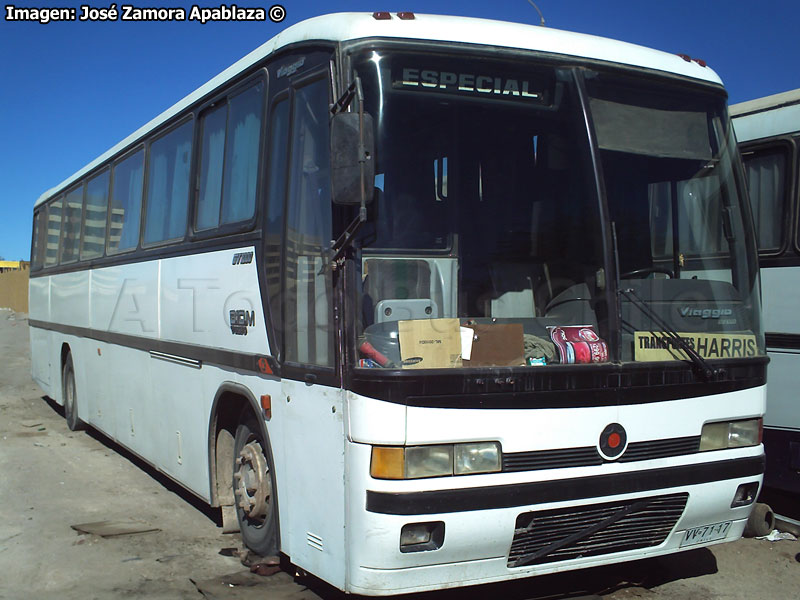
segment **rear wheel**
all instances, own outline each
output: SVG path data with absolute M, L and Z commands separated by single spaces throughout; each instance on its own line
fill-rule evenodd
M 67 423 L 69 429 L 73 431 L 84 429 L 85 425 L 80 419 L 78 415 L 75 376 L 71 354 L 67 354 L 62 376 L 62 386 L 65 416 Z
M 275 513 L 275 487 L 273 475 L 268 457 L 266 441 L 262 437 L 261 430 L 252 412 L 246 409 L 236 430 L 234 449 L 233 487 L 236 511 L 243 540 L 250 549 L 264 557 L 277 554 L 277 531 Z

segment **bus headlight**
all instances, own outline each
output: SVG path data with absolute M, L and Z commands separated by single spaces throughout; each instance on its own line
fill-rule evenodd
M 380 479 L 411 479 L 482 473 L 499 472 L 501 468 L 501 454 L 499 442 L 473 442 L 472 443 L 401 447 L 373 446 L 372 451 L 370 473 L 372 477 Z
M 435 446 L 426 446 L 408 447 L 405 451 L 405 478 L 409 479 L 453 475 L 453 447 L 449 445 L 437 445 Z
M 500 453 L 499 444 L 495 442 L 485 442 L 481 443 L 473 443 L 457 444 L 455 447 L 455 459 L 454 470 L 455 474 L 483 473 L 499 471 L 501 466 L 500 461 Z
M 754 446 L 760 444 L 762 440 L 762 418 L 725 422 L 708 423 L 703 426 L 701 434 L 700 451 L 705 451 Z

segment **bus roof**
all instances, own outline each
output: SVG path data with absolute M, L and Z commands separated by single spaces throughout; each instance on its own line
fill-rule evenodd
M 40 196 L 37 205 L 84 175 L 203 97 L 272 53 L 286 46 L 306 41 L 341 42 L 372 38 L 405 39 L 465 43 L 494 47 L 537 51 L 650 69 L 692 78 L 721 85 L 719 77 L 713 70 L 687 58 L 628 43 L 595 36 L 564 31 L 538 26 L 466 17 L 415 14 L 413 19 L 401 19 L 395 15 L 388 19 L 378 20 L 370 13 L 337 13 L 312 18 L 294 25 L 281 32 L 143 126 L 70 177 Z
M 800 130 L 800 89 L 797 89 L 736 104 L 729 107 L 729 111 L 732 118 L 738 142 L 745 142 L 794 133 Z
M 779 108 L 800 103 L 800 88 L 748 101 L 735 104 L 729 107 L 729 112 L 732 117 L 742 117 L 751 114 Z

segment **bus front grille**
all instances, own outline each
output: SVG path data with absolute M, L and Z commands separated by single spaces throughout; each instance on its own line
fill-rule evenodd
M 619 459 L 619 462 L 628 462 L 661 458 L 665 458 L 696 453 L 699 451 L 700 441 L 700 436 L 690 436 L 687 437 L 631 443 Z
M 683 512 L 688 498 L 687 492 L 633 500 L 535 512 L 522 513 L 517 517 L 514 537 L 509 553 L 508 566 L 512 568 L 626 551 L 661 545 L 672 530 Z
M 511 472 L 584 466 L 597 466 L 606 462 L 600 455 L 595 446 L 587 447 L 504 453 L 503 458 L 503 472 Z M 688 437 L 644 441 L 630 443 L 623 454 L 618 458 L 618 462 L 629 462 L 673 457 L 695 453 L 699 451 L 700 436 L 690 436 Z

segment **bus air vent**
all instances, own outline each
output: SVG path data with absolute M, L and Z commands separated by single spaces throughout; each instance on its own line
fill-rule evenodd
M 508 566 L 513 568 L 536 564 L 549 563 L 657 546 L 663 543 L 681 516 L 688 500 L 688 493 L 682 493 L 646 498 L 520 514 L 516 519 L 515 533 L 508 557 Z

